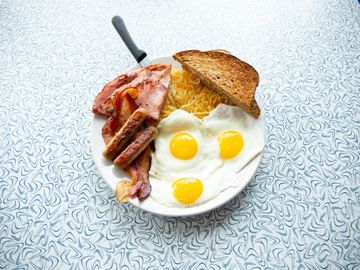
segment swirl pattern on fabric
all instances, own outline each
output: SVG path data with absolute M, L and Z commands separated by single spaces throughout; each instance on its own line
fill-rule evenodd
M 355 0 L 288 1 L 199 1 L 193 2 L 169 1 L 35 1 L 2 0 L 0 7 L 0 269 L 253 269 L 360 269 L 360 4 Z M 260 167 L 247 188 L 237 197 L 222 207 L 205 214 L 186 218 L 170 218 L 152 215 L 126 204 L 117 203 L 113 193 L 98 173 L 91 156 L 89 134 L 92 115 L 91 103 L 106 82 L 136 64 L 110 24 L 112 16 L 122 14 L 136 42 L 153 58 L 170 55 L 183 49 L 226 49 L 254 66 L 261 75 L 256 97 L 266 124 L 267 142 Z

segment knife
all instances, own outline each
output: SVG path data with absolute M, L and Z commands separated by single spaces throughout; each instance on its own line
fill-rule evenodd
M 139 49 L 138 48 L 131 37 L 123 20 L 120 16 L 114 16 L 112 19 L 112 23 L 118 33 L 130 52 L 138 63 L 142 67 L 150 64 L 150 60 L 148 59 L 147 55 L 143 50 Z

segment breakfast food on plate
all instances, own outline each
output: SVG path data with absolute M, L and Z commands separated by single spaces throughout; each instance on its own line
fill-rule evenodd
M 255 91 L 259 81 L 259 76 L 256 70 L 250 65 L 230 54 L 222 51 L 207 51 L 189 50 L 176 53 L 173 57 L 182 64 L 183 68 L 195 75 L 206 85 L 212 90 L 230 99 L 234 104 L 243 108 L 243 109 L 257 118 L 260 114 L 260 110 L 255 100 Z
M 206 86 L 195 76 L 185 70 L 175 70 L 173 69 L 171 73 L 171 82 L 168 95 L 165 102 L 161 115 L 162 119 L 166 117 L 171 113 L 177 109 L 185 110 L 199 118 L 202 118 L 208 115 L 218 104 L 222 103 L 231 105 L 231 103 L 228 98 L 211 90 Z
M 107 145 L 103 153 L 104 157 L 111 159 L 115 158 L 122 151 L 133 136 L 138 128 L 143 122 L 148 115 L 146 111 L 142 108 L 138 108 L 133 112 L 127 120 L 121 127 Z
M 175 53 L 174 58 L 182 64 L 184 70 L 171 70 L 171 65 L 163 64 L 154 64 L 121 75 L 106 85 L 96 98 L 92 108 L 94 113 L 108 118 L 101 131 L 106 146 L 103 152 L 104 157 L 113 161 L 114 165 L 124 170 L 132 180 L 120 179 L 115 190 L 118 201 L 126 201 L 130 198 L 137 198 L 142 201 L 149 196 L 163 206 L 179 208 L 199 205 L 212 199 L 223 191 L 237 186 L 241 183 L 237 173 L 262 151 L 264 144 L 264 134 L 261 120 L 257 119 L 261 111 L 255 100 L 255 90 L 259 82 L 259 76 L 254 68 L 224 50 L 208 51 L 204 52 L 192 50 Z
M 133 181 L 128 194 L 131 197 L 137 197 L 141 200 L 145 199 L 149 195 L 151 191 L 151 186 L 150 186 L 148 173 L 150 166 L 151 151 L 150 146 L 147 146 L 140 156 L 137 157 L 134 161 L 129 167 L 125 169 L 129 174 L 132 178 Z
M 187 176 L 191 174 L 200 178 L 207 178 L 217 167 L 221 166 L 220 160 L 216 160 L 218 147 L 217 141 L 213 137 L 207 129 L 203 129 L 203 124 L 201 120 L 191 114 L 181 110 L 176 110 L 166 118 L 160 121 L 158 128 L 159 132 L 155 142 L 155 150 L 152 161 L 152 165 L 154 176 L 171 179 L 177 175 L 179 179 L 184 172 Z
M 144 128 L 144 130 L 139 134 L 134 139 L 118 156 L 114 161 L 114 164 L 121 168 L 127 168 L 135 159 L 138 155 L 142 153 L 149 144 L 152 141 L 156 138 L 157 132 L 157 128 L 153 126 L 149 126 L 149 127 Z
M 159 133 L 155 141 L 155 151 L 152 155 L 151 167 L 149 172 L 152 189 L 150 196 L 159 203 L 168 207 L 184 207 L 202 204 L 212 199 L 221 192 L 229 188 L 235 187 L 240 184 L 241 179 L 237 178 L 237 173 L 249 162 L 262 151 L 264 144 L 264 134 L 261 121 L 244 112 L 241 108 L 224 104 L 220 104 L 206 117 L 201 120 L 182 110 L 176 110 L 158 124 Z
M 126 95 L 134 100 L 136 104 L 131 105 L 144 108 L 154 120 L 158 120 L 167 92 L 170 81 L 170 77 L 171 65 L 167 64 L 155 64 L 144 67 L 139 70 L 134 70 L 119 76 L 107 84 L 105 86 L 101 92 L 97 96 L 93 105 L 93 112 L 99 115 L 109 117 L 113 116 L 114 110 L 118 108 L 118 104 L 120 108 L 122 100 Z
M 109 117 L 102 130 L 102 135 L 107 146 L 103 153 L 104 157 L 111 159 L 115 159 L 114 164 L 122 168 L 125 168 L 131 178 L 131 188 L 129 192 L 131 197 L 137 197 L 142 200 L 149 195 L 151 188 L 148 179 L 148 169 L 150 165 L 150 149 L 148 146 L 152 140 L 156 138 L 157 128 L 151 125 L 160 120 L 160 113 L 166 98 L 170 81 L 170 77 L 171 65 L 163 64 L 155 64 L 123 74 L 107 84 L 97 96 L 93 105 L 93 112 L 98 115 Z

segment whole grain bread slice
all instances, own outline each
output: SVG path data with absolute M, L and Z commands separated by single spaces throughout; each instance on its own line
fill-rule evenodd
M 247 112 L 257 118 L 260 114 L 260 109 L 255 100 L 255 94 L 256 88 L 259 82 L 259 76 L 256 70 L 250 65 L 237 58 L 226 51 L 218 50 L 207 51 L 191 50 L 176 53 L 173 57 L 182 64 L 183 68 L 197 76 L 209 89 L 226 96 L 236 105 L 241 107 Z

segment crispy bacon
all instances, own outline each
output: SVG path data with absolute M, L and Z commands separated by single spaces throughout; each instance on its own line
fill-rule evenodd
M 126 74 L 123 74 L 119 76 L 110 82 L 106 84 L 102 91 L 98 94 L 93 104 L 92 110 L 96 114 L 109 117 L 113 115 L 112 114 L 114 108 L 113 103 L 111 98 L 113 93 L 118 89 L 125 85 L 127 85 L 131 82 L 136 78 L 136 74 L 134 73 L 130 73 Z
M 150 194 L 151 190 L 151 186 L 149 180 L 148 172 L 150 168 L 151 160 L 151 150 L 149 145 L 134 161 L 127 169 L 127 170 L 132 177 L 132 186 L 129 190 L 129 196 L 133 198 L 137 196 L 139 200 L 144 200 Z
M 170 77 L 171 65 L 165 64 L 156 64 L 144 67 L 139 70 L 134 70 L 119 76 L 115 79 L 107 84 L 97 96 L 93 105 L 93 112 L 96 114 L 109 117 L 112 116 L 114 109 L 114 103 L 112 97 L 115 93 L 124 91 L 129 88 L 134 88 L 139 90 L 139 96 L 134 100 L 138 105 L 145 108 L 151 108 L 150 116 L 157 120 L 159 113 L 155 113 L 156 108 L 161 110 L 164 101 L 166 97 L 166 90 L 170 82 Z M 149 92 L 153 92 L 158 97 L 146 103 L 146 99 L 150 96 Z
M 116 112 L 115 114 L 118 121 L 118 125 L 117 129 L 123 125 L 126 122 L 133 112 L 137 110 L 139 106 L 135 103 L 134 99 L 125 91 L 124 93 L 119 94 L 115 95 L 116 100 L 118 105 L 116 107 Z

